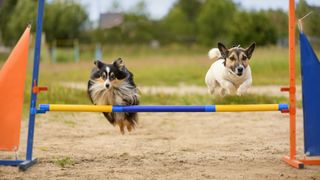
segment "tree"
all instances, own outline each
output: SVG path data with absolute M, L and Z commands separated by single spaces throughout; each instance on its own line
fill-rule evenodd
M 180 8 L 182 12 L 186 15 L 187 19 L 193 23 L 195 23 L 197 17 L 199 12 L 202 5 L 203 4 L 201 0 L 181 0 L 177 2 L 176 7 Z
M 10 13 L 10 17 L 7 17 L 7 22 L 4 26 L 3 28 L 2 35 L 3 40 L 6 45 L 12 45 L 16 43 L 21 34 L 30 22 L 34 27 L 35 21 L 36 15 L 35 11 L 36 13 L 37 2 L 35 1 L 23 0 L 19 0 L 15 6 L 10 8 L 12 12 Z M 34 28 L 32 29 L 34 32 Z
M 140 0 L 132 9 L 131 13 L 129 14 L 132 14 L 140 16 L 149 16 L 149 15 L 147 11 L 147 5 L 145 1 L 144 0 Z
M 188 19 L 185 13 L 179 8 L 173 8 L 168 15 L 164 20 L 164 27 L 166 28 L 166 32 L 167 36 L 169 36 L 170 39 L 182 42 L 188 40 L 186 39 L 190 39 L 195 36 L 194 27 L 195 27 Z
M 236 6 L 234 2 L 230 0 L 217 0 L 213 1 L 211 0 L 207 0 L 203 5 L 197 19 L 198 31 L 198 36 L 200 43 L 205 45 L 210 46 L 216 45 L 218 41 L 226 43 L 231 43 L 233 37 L 232 34 L 232 28 L 230 27 L 234 25 L 234 16 L 237 11 Z
M 319 11 L 319 7 L 311 6 L 305 1 L 307 0 L 299 0 L 299 2 L 297 6 L 297 17 L 300 18 L 312 11 L 313 13 L 305 19 L 304 19 L 303 23 L 304 31 L 309 34 L 315 36 L 313 35 L 318 35 L 320 31 L 319 21 L 320 17 Z
M 149 43 L 154 37 L 154 23 L 149 17 L 147 13 L 145 1 L 141 0 L 135 6 L 131 8 L 132 10 L 128 12 L 122 14 L 124 18 L 124 22 L 119 26 L 108 29 L 99 29 L 94 30 L 93 35 L 95 41 L 111 43 L 137 43 L 139 44 L 144 43 Z
M 119 12 L 123 10 L 122 9 L 121 5 L 118 0 L 113 0 L 111 7 L 111 11 L 115 12 Z
M 87 18 L 87 14 L 83 7 L 73 1 L 68 1 L 64 3 L 60 1 L 56 0 L 49 3 L 45 4 L 44 18 L 43 23 L 43 30 L 47 36 L 47 40 L 49 43 L 56 39 L 66 39 L 75 38 L 79 37 L 80 31 L 83 25 Z M 19 0 L 16 4 L 12 2 L 2 7 L 0 15 L 2 24 L 0 29 L 3 41 L 7 45 L 13 45 L 18 39 L 20 35 L 18 32 L 22 32 L 26 27 L 30 23 L 35 27 L 36 17 L 37 1 L 23 0 Z M 6 0 L 5 4 L 9 2 L 9 0 Z M 35 28 L 32 28 L 34 32 Z
M 9 41 L 7 40 L 9 39 L 5 37 L 8 37 L 7 31 L 7 27 L 6 25 L 10 20 L 11 16 L 12 18 L 12 13 L 18 1 L 16 0 L 5 0 L 7 1 L 3 1 L 3 3 L 0 9 L 0 25 L 1 23 L 0 30 L 0 34 L 4 39 L 5 42 Z
M 233 43 L 238 43 L 242 45 L 246 45 L 254 41 L 255 42 L 259 45 L 275 44 L 277 40 L 277 35 L 275 26 L 273 26 L 274 23 L 267 18 L 266 14 L 262 11 L 263 12 L 239 12 L 235 15 L 233 27 L 232 25 L 231 29 L 232 39 Z
M 73 1 L 67 1 L 63 2 L 56 0 L 51 3 L 46 5 L 45 9 L 44 20 L 44 31 L 46 34 L 47 41 L 50 43 L 55 39 L 71 39 L 78 38 L 80 34 L 81 29 L 83 29 L 83 24 L 87 21 L 87 16 L 86 12 L 82 6 L 78 4 Z
M 275 28 L 277 38 L 279 39 L 283 38 L 287 38 L 288 34 L 288 14 L 282 10 L 278 9 L 279 10 L 272 10 L 262 11 L 271 24 L 270 25 Z
M 200 9 L 202 5 L 202 1 L 198 0 L 180 0 L 176 2 L 176 3 L 171 9 L 166 17 L 163 19 L 162 26 L 165 30 L 166 31 L 162 33 L 170 39 L 173 40 L 180 42 L 187 43 L 189 44 L 195 42 L 197 38 L 197 22 L 196 22 Z

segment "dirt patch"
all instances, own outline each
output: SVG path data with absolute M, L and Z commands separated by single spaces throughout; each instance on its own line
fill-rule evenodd
M 100 113 L 50 113 L 43 115 L 39 115 L 36 125 L 34 157 L 39 158 L 39 163 L 26 172 L 20 172 L 14 167 L 0 167 L 0 179 L 320 179 L 320 166 L 308 166 L 303 171 L 292 168 L 280 160 L 282 156 L 288 154 L 288 115 L 277 112 L 255 112 L 253 113 L 141 113 L 139 125 L 134 132 L 122 136 L 118 129 L 108 124 Z M 299 109 L 297 114 L 298 120 L 298 151 L 302 153 L 302 113 Z M 22 143 L 20 156 L 24 157 L 26 137 L 26 128 L 27 122 L 23 121 Z M 14 156 L 0 153 L 0 158 Z

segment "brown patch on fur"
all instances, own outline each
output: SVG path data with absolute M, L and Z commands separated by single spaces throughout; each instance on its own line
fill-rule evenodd
M 113 80 L 109 82 L 113 85 L 111 86 L 118 87 L 125 81 L 125 79 L 121 80 L 120 80 L 116 78 Z
M 239 57 L 241 57 L 238 59 L 240 59 L 242 63 L 245 68 L 249 65 L 249 60 L 245 54 L 246 53 L 241 52 L 241 53 Z
M 247 67 L 249 64 L 249 60 L 246 55 L 245 50 L 246 49 L 240 48 L 235 47 L 228 50 L 229 54 L 227 58 L 225 63 L 226 67 L 232 69 L 234 71 L 235 68 L 241 64 L 245 67 Z
M 223 59 L 225 59 L 224 65 L 233 71 L 236 70 L 234 69 L 240 65 L 242 65 L 245 69 L 249 64 L 249 59 L 250 59 L 255 48 L 255 43 L 252 43 L 249 47 L 245 49 L 240 47 L 240 44 L 239 46 L 228 49 L 221 43 L 219 41 L 218 46 L 218 48 L 220 52 Z
M 104 83 L 105 79 L 104 81 L 101 77 L 97 78 L 94 80 L 99 83 Z

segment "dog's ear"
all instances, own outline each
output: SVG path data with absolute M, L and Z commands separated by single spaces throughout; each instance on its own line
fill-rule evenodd
M 119 58 L 113 62 L 113 65 L 119 69 L 119 70 L 123 70 L 125 67 L 124 61 L 120 58 Z
M 219 41 L 218 46 L 218 48 L 220 52 L 222 57 L 226 59 L 228 56 L 229 52 L 227 48 L 221 43 Z
M 101 69 L 104 65 L 105 64 L 101 61 L 99 60 L 95 60 L 97 61 L 94 61 L 94 63 L 98 69 Z
M 255 48 L 256 43 L 254 41 L 246 50 L 245 48 L 245 52 L 248 58 L 249 59 L 250 59 Z

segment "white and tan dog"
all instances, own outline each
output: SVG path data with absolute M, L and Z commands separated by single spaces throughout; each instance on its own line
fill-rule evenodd
M 255 43 L 252 43 L 249 47 L 245 49 L 240 47 L 240 46 L 227 49 L 222 43 L 218 43 L 218 48 L 214 48 L 210 50 L 208 54 L 210 59 L 215 60 L 208 71 L 205 78 L 205 83 L 207 84 L 209 93 L 222 96 L 227 95 L 232 95 L 236 94 L 240 96 L 245 93 L 252 83 L 252 79 L 251 70 L 249 65 L 249 61 L 255 48 Z

